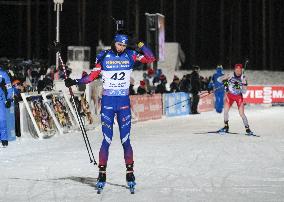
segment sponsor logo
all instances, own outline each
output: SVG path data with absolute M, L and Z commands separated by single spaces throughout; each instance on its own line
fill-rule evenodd
M 107 63 L 105 64 L 110 65 L 126 65 L 131 63 L 127 60 L 110 60 L 105 62 Z
M 284 102 L 284 87 L 278 86 L 249 86 L 247 92 L 244 94 L 243 95 L 246 103 L 259 103 L 270 104 L 276 102 Z

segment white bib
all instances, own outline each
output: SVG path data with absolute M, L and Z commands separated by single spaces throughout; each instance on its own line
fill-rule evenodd
M 113 90 L 124 90 L 129 88 L 130 84 L 130 77 L 132 70 L 122 70 L 120 71 L 102 71 L 102 75 L 103 87 L 104 89 Z

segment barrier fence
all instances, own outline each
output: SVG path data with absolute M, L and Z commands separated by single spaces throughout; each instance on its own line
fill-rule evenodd
M 284 86 L 248 86 L 248 90 L 247 91 L 244 95 L 244 100 L 246 103 L 255 104 L 267 104 L 280 103 L 284 103 Z
M 163 94 L 163 109 L 164 115 L 169 117 L 176 116 L 187 115 L 191 113 L 190 106 L 190 98 L 188 93 L 178 92 L 180 93 L 175 93 Z
M 153 95 L 138 95 L 130 96 L 131 106 L 132 113 L 134 118 L 138 121 L 144 121 L 154 119 L 158 119 L 162 118 L 163 111 L 162 104 L 162 98 L 161 94 L 155 94 Z
M 77 122 L 74 120 L 73 107 L 69 102 L 69 94 L 57 91 L 52 92 L 43 92 L 40 94 L 22 94 L 24 102 L 20 103 L 20 122 L 21 134 L 25 136 L 29 135 L 35 138 L 43 138 L 51 136 L 55 134 L 61 134 L 79 129 Z M 144 121 L 156 119 L 161 119 L 163 115 L 169 117 L 186 115 L 191 114 L 190 106 L 191 102 L 190 94 L 180 92 L 178 93 L 143 95 L 138 95 L 130 96 L 131 104 L 132 117 L 134 121 Z M 244 95 L 244 101 L 249 104 L 263 104 L 284 103 L 284 86 L 249 86 L 247 91 Z M 80 113 L 83 115 L 85 124 L 91 126 L 87 129 L 93 129 L 92 125 L 98 126 L 100 123 L 99 113 L 94 113 L 90 111 L 88 103 L 84 102 L 84 95 L 79 93 L 77 96 L 78 100 L 77 105 L 83 104 L 79 108 L 81 109 Z M 199 102 L 198 109 L 199 112 L 214 111 L 214 94 L 208 94 L 208 92 L 201 92 L 201 98 Z M 16 139 L 15 132 L 15 128 L 14 105 L 6 112 L 9 141 Z M 97 105 L 101 102 L 98 101 L 96 105 Z
M 205 112 L 214 110 L 214 95 L 213 93 L 209 94 L 207 91 L 203 91 L 202 93 L 201 91 L 201 95 L 202 95 L 199 101 L 198 107 L 198 111 L 201 112 Z

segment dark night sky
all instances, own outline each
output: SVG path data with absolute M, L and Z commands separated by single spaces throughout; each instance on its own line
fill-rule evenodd
M 190 67 L 191 64 L 197 64 L 204 68 L 213 68 L 217 63 L 221 63 L 226 67 L 237 62 L 244 62 L 247 57 L 250 61 L 250 68 L 257 69 L 263 69 L 284 70 L 284 44 L 283 40 L 284 32 L 284 0 L 176 0 L 176 41 L 180 43 L 186 54 L 187 59 L 185 67 Z M 55 38 L 55 15 L 52 0 L 31 0 L 31 34 L 28 34 L 28 6 L 25 5 L 29 0 L 8 1 L 0 0 L 0 57 L 6 56 L 11 58 L 22 57 L 27 58 L 29 53 L 28 49 L 30 41 L 31 58 L 53 59 L 48 51 L 48 46 Z M 68 45 L 84 45 L 91 46 L 94 51 L 100 37 L 106 45 L 110 43 L 114 30 L 114 24 L 110 16 L 125 20 L 129 31 L 135 33 L 135 18 L 136 14 L 135 5 L 136 0 L 100 0 L 86 0 L 86 11 L 85 24 L 82 23 L 83 7 L 83 0 L 66 0 L 63 6 L 61 30 L 61 40 L 65 50 Z M 152 13 L 163 13 L 166 17 L 166 41 L 174 41 L 174 21 L 173 0 L 139 0 L 139 38 L 145 41 L 145 12 Z M 14 5 L 6 5 L 11 2 Z

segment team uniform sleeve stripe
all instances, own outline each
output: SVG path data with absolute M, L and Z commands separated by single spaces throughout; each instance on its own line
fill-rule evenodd
M 101 72 L 101 68 L 97 67 L 96 67 L 90 74 L 82 78 L 77 80 L 78 84 L 87 84 L 91 82 L 97 78 L 98 78 Z

